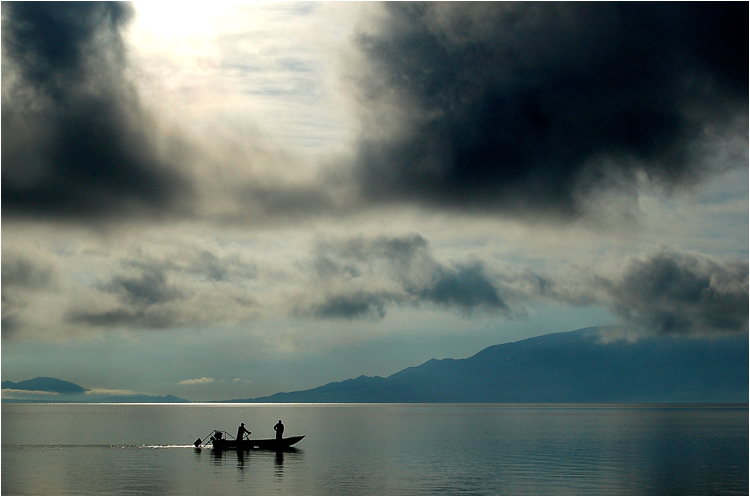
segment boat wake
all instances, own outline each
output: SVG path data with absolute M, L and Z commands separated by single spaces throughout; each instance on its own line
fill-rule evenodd
M 192 444 L 188 445 L 181 444 L 179 445 L 142 445 L 138 447 L 148 449 L 193 449 L 197 448 Z
M 194 445 L 174 444 L 83 444 L 33 444 L 13 445 L 3 444 L 1 450 L 20 449 L 64 450 L 75 449 L 105 449 L 134 450 L 157 449 L 194 449 Z

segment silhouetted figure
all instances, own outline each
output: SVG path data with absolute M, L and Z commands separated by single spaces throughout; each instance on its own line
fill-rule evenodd
M 282 439 L 283 434 L 284 430 L 284 426 L 281 421 L 280 419 L 277 424 L 273 427 L 276 432 L 276 439 L 278 440 Z
M 237 436 L 237 440 L 242 440 L 245 433 L 246 434 L 250 434 L 251 432 L 246 429 L 244 423 L 241 423 L 241 424 L 238 429 Z

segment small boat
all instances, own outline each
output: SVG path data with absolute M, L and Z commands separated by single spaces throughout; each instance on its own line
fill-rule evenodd
M 287 449 L 304 438 L 304 436 L 295 436 L 278 439 L 249 439 L 241 440 L 213 439 L 212 443 L 214 450 L 247 450 L 256 449 L 275 450 L 277 451 Z
M 304 438 L 305 435 L 282 438 L 258 439 L 251 439 L 247 438 L 243 440 L 231 439 L 228 433 L 218 430 L 214 430 L 211 434 L 204 439 L 197 439 L 194 444 L 197 449 L 210 441 L 214 450 L 220 451 L 225 450 L 243 450 L 260 449 L 280 451 L 289 448 Z

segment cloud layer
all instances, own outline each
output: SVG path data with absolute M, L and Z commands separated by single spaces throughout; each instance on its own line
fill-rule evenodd
M 164 245 L 145 243 L 119 254 L 88 279 L 65 270 L 66 265 L 85 264 L 92 259 L 85 252 L 78 256 L 65 256 L 34 264 L 27 255 L 11 251 L 3 254 L 3 338 L 25 337 L 33 328 L 47 329 L 50 337 L 115 329 L 144 330 L 254 325 L 267 320 L 378 322 L 399 309 L 443 312 L 465 318 L 498 318 L 504 321 L 524 318 L 543 305 L 608 308 L 628 328 L 647 333 L 694 335 L 748 332 L 748 263 L 734 259 L 721 259 L 686 251 L 658 250 L 643 257 L 632 257 L 625 265 L 604 263 L 582 267 L 568 266 L 545 271 L 528 262 L 511 264 L 479 254 L 445 258 L 420 234 L 391 237 L 384 236 L 332 238 L 312 244 L 308 252 L 295 252 L 265 259 L 244 254 L 239 246 L 224 247 L 203 241 L 182 242 L 167 250 Z
M 434 358 L 471 353 L 482 346 L 557 331 L 619 322 L 626 333 L 688 335 L 748 333 L 747 205 L 748 67 L 747 3 L 426 3 L 347 3 L 187 6 L 176 23 L 173 7 L 91 2 L 2 3 L 2 301 L 3 373 L 47 368 L 109 379 L 106 388 L 135 388 L 132 382 L 215 392 L 244 389 L 218 398 L 247 398 L 245 387 L 293 390 L 303 381 L 321 384 L 355 374 L 382 374 Z
M 445 264 L 435 260 L 425 239 L 420 234 L 397 238 L 353 239 L 336 245 L 326 244 L 317 248 L 318 254 L 312 265 L 317 282 L 316 287 L 324 289 L 322 301 L 312 303 L 308 312 L 315 317 L 328 319 L 335 318 L 351 319 L 384 317 L 388 305 L 429 305 L 470 314 L 474 311 L 485 311 L 509 316 L 513 313 L 479 261 L 472 262 Z
M 602 189 L 627 194 L 637 188 L 640 176 L 668 188 L 691 184 L 710 172 L 708 142 L 740 125 L 740 136 L 747 135 L 747 4 L 735 3 L 714 4 L 566 3 L 461 3 L 389 3 L 375 28 L 363 29 L 357 43 L 361 53 L 357 90 L 364 126 L 355 157 L 359 185 L 364 196 L 376 202 L 400 202 L 440 208 L 559 218 L 578 217 Z M 742 164 L 722 164 L 718 167 L 736 167 Z
M 603 4 L 389 3 L 360 30 L 341 83 L 348 81 L 361 131 L 350 152 L 340 143 L 339 153 L 320 164 L 300 166 L 298 156 L 268 141 L 252 126 L 238 124 L 234 136 L 213 129 L 200 139 L 161 125 L 141 104 L 122 34 L 134 15 L 131 5 L 118 3 L 28 4 L 20 2 L 3 5 L 3 217 L 36 216 L 82 221 L 106 218 L 201 218 L 236 224 L 288 223 L 323 216 L 346 217 L 368 206 L 392 204 L 538 218 L 571 219 L 598 208 L 603 193 L 633 198 L 644 180 L 672 189 L 694 184 L 714 171 L 738 166 L 736 158 L 746 158 L 748 69 L 746 4 Z
M 142 109 L 133 84 L 129 80 L 121 30 L 133 15 L 132 7 L 125 3 L 41 3 L 9 2 L 2 5 L 3 80 L 2 85 L 2 155 L 3 167 L 2 200 L 4 217 L 37 216 L 56 218 L 94 218 L 107 216 L 160 215 L 173 210 L 191 196 L 191 185 L 177 171 L 178 157 L 161 149 L 165 145 L 156 141 L 154 124 Z

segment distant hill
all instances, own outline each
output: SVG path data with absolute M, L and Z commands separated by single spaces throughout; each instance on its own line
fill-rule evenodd
M 2 389 L 8 389 L 32 391 L 52 392 L 62 394 L 78 394 L 85 393 L 87 390 L 77 384 L 49 377 L 38 377 L 36 378 L 15 383 L 10 381 L 4 381 L 1 383 Z
M 385 378 L 364 376 L 311 389 L 231 402 L 309 402 L 480 403 L 561 403 L 734 402 L 748 403 L 748 334 L 712 339 L 697 339 L 666 337 L 651 337 L 634 342 L 618 341 L 605 343 L 600 340 L 597 327 L 581 330 L 547 335 L 489 347 L 466 359 L 432 359 L 419 366 L 408 368 Z
M 182 403 L 191 401 L 169 395 L 165 396 L 153 396 L 142 394 L 121 395 L 91 394 L 89 390 L 73 383 L 50 377 L 39 377 L 18 382 L 3 381 L 1 385 L 3 390 L 8 392 L 7 398 L 4 392 L 2 403 L 37 403 L 50 402 L 83 403 L 91 402 L 104 403 Z M 13 395 L 14 390 L 19 394 Z

